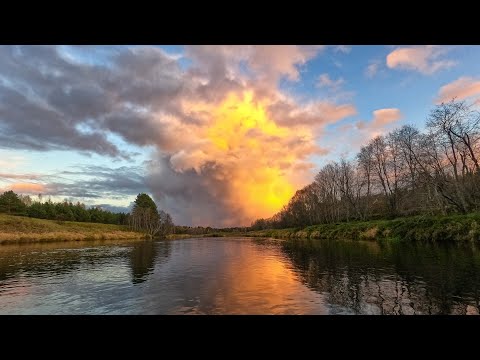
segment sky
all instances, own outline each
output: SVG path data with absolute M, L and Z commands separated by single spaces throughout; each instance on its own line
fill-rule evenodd
M 10 190 L 36 198 L 77 201 L 115 211 L 128 211 L 138 193 L 145 192 L 151 195 L 160 208 L 170 213 L 176 224 L 224 227 L 248 225 L 255 219 L 270 217 L 284 206 L 295 192 L 312 181 L 319 168 L 330 161 L 353 157 L 362 145 L 374 137 L 406 124 L 413 125 L 423 131 L 429 111 L 437 104 L 455 97 L 474 103 L 480 101 L 480 46 L 363 46 L 331 45 L 311 46 L 277 45 L 101 46 L 84 45 L 80 46 L 0 46 L 0 192 Z

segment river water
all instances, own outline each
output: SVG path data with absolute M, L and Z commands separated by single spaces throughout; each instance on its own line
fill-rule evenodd
M 480 295 L 480 249 L 473 244 L 441 246 L 429 244 L 329 241 L 256 239 L 246 238 L 193 238 L 173 241 L 135 241 L 75 242 L 15 245 L 0 245 L 0 314 L 478 314 Z

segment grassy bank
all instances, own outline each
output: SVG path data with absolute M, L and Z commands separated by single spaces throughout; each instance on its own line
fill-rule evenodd
M 132 232 L 125 226 L 107 224 L 76 222 L 47 220 L 25 217 L 0 214 L 0 243 L 28 242 L 86 240 L 140 239 L 145 237 L 142 233 Z
M 432 216 L 421 216 L 393 219 L 395 220 L 378 220 L 362 222 L 356 222 L 316 225 L 303 228 L 278 229 L 257 231 L 249 232 L 247 236 L 260 237 L 289 238 L 330 239 L 375 240 L 392 240 L 434 242 L 459 241 L 480 241 L 480 213 L 473 214 L 431 217 Z

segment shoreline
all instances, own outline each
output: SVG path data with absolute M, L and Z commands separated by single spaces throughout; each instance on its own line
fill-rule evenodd
M 391 241 L 432 242 L 480 242 L 480 213 L 472 213 L 465 215 L 435 216 L 419 216 L 399 218 L 388 220 L 376 220 L 314 225 L 303 227 L 250 231 L 245 237 L 270 237 L 282 239 L 346 240 Z
M 69 232 L 59 233 L 31 233 L 27 234 L 11 233 L 0 233 L 0 245 L 7 244 L 34 243 L 60 242 L 79 241 L 102 241 L 125 240 L 146 240 L 145 235 L 131 232 L 120 232 L 102 233 L 90 235 L 86 234 L 73 234 Z
M 5 244 L 45 242 L 83 241 L 106 240 L 138 240 L 145 239 L 144 233 L 130 231 L 127 227 L 120 225 L 93 223 L 88 223 L 39 219 L 20 216 L 16 216 L 4 214 L 0 214 L 0 244 Z
M 480 242 L 480 212 L 464 215 L 436 216 L 419 216 L 399 218 L 388 220 L 374 220 L 315 225 L 304 227 L 259 230 L 244 232 L 217 232 L 206 234 L 170 234 L 166 236 L 165 240 L 177 240 L 193 238 L 250 237 L 266 237 L 280 239 L 350 240 L 386 241 L 439 242 Z M 48 220 L 0 214 L 0 244 L 40 243 L 55 242 L 82 241 L 139 240 L 147 240 L 144 233 L 130 231 L 126 226 L 109 224 L 87 223 Z

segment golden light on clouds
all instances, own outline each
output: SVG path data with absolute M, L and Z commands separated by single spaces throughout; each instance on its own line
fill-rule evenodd
M 231 178 L 228 184 L 230 197 L 229 201 L 232 206 L 240 207 L 244 216 L 249 219 L 271 216 L 285 205 L 293 195 L 295 187 L 288 178 L 288 174 L 282 167 L 286 167 L 295 160 L 291 155 L 282 154 L 279 145 L 284 144 L 289 135 L 290 130 L 279 126 L 268 117 L 266 109 L 268 105 L 265 101 L 255 101 L 252 91 L 247 91 L 240 95 L 233 93 L 229 94 L 223 102 L 211 112 L 213 120 L 212 124 L 206 131 L 206 136 L 216 148 L 217 157 L 228 161 Z
M 44 185 L 43 184 L 33 183 L 14 183 L 6 187 L 9 190 L 11 190 L 17 193 L 24 194 L 22 193 L 29 194 L 35 194 L 44 193 L 46 190 Z
M 288 130 L 278 126 L 271 120 L 267 116 L 265 109 L 265 102 L 258 101 L 254 102 L 253 97 L 253 92 L 247 91 L 243 94 L 243 98 L 234 93 L 230 93 L 225 100 L 212 113 L 214 121 L 213 126 L 208 129 L 208 136 L 217 146 L 225 150 L 229 148 L 237 148 L 243 145 L 251 147 L 258 148 L 259 144 L 255 138 L 246 138 L 251 130 L 257 129 L 266 135 L 283 137 L 287 136 Z

